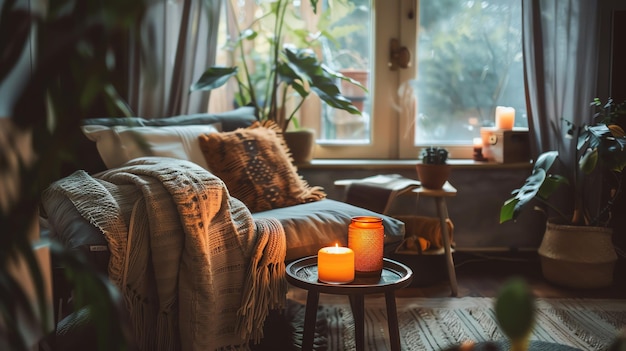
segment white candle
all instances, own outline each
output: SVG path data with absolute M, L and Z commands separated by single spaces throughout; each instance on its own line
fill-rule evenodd
M 354 263 L 354 253 L 352 249 L 345 247 L 339 247 L 337 243 L 334 247 L 324 247 L 318 251 L 318 280 L 326 283 L 335 284 L 340 284 L 352 282 L 354 279 L 355 274 Z
M 496 109 L 495 120 L 496 128 L 502 130 L 512 130 L 514 125 L 515 115 L 515 109 L 512 107 L 497 106 Z

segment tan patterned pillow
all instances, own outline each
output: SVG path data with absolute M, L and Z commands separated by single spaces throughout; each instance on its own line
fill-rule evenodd
M 201 149 L 211 172 L 222 179 L 226 185 L 231 195 L 240 200 L 248 207 L 251 212 L 257 212 L 320 200 L 327 196 L 321 187 L 312 187 L 297 173 L 297 168 L 293 165 L 289 150 L 285 144 L 279 129 L 272 121 L 261 124 L 257 122 L 247 128 L 241 128 L 231 132 L 204 134 L 200 135 L 199 140 Z

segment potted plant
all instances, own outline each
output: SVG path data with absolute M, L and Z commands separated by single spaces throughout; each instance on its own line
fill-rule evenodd
M 505 201 L 501 209 L 500 223 L 516 219 L 521 212 L 532 204 L 547 215 L 546 231 L 538 251 L 541 258 L 543 275 L 549 280 L 558 284 L 572 287 L 593 288 L 606 286 L 612 284 L 615 262 L 617 258 L 612 242 L 612 230 L 609 226 L 612 215 L 612 206 L 621 193 L 623 170 L 626 165 L 626 137 L 623 129 L 617 123 L 626 113 L 626 103 L 616 104 L 610 99 L 605 105 L 597 98 L 590 104 L 595 110 L 592 124 L 577 126 L 568 121 L 564 121 L 569 125 L 568 136 L 576 138 L 577 144 L 575 157 L 571 158 L 573 164 L 559 164 L 559 170 L 570 171 L 567 175 L 550 173 L 557 160 L 562 160 L 557 151 L 549 151 L 540 155 L 535 162 L 531 174 L 526 180 L 522 187 L 513 191 L 513 197 Z M 574 198 L 568 211 L 563 209 L 568 203 L 552 197 L 562 186 L 568 186 L 568 190 Z M 593 206 L 594 201 L 590 201 L 589 194 L 601 194 L 600 205 Z M 597 181 L 601 176 L 604 181 Z M 606 191 L 601 193 L 603 186 Z
M 417 174 L 421 184 L 424 188 L 433 189 L 441 189 L 448 179 L 451 169 L 451 168 L 447 161 L 449 153 L 446 148 L 432 146 L 422 149 L 420 156 L 421 162 L 416 163 Z
M 46 3 L 31 3 L 28 7 L 18 1 L 5 1 L 0 8 L 0 31 L 3 45 L 0 60 L 0 85 L 3 89 L 2 103 L 7 105 L 7 115 L 0 115 L 0 239 L 0 349 L 34 350 L 39 342 L 42 349 L 65 346 L 64 341 L 80 347 L 79 341 L 92 340 L 88 348 L 102 350 L 120 350 L 131 348 L 121 295 L 107 278 L 101 275 L 81 256 L 55 242 L 39 236 L 39 206 L 41 193 L 49 183 L 58 178 L 62 162 L 70 162 L 75 155 L 73 141 L 77 138 L 79 119 L 87 115 L 102 99 L 111 106 L 123 106 L 112 84 L 112 58 L 119 48 L 112 44 L 114 37 L 131 29 L 144 10 L 144 1 L 115 0 L 87 6 L 68 0 Z M 55 278 L 54 285 L 64 280 L 72 289 L 72 304 L 75 312 L 60 321 L 54 319 L 50 282 L 52 275 L 51 259 L 54 263 L 54 270 L 63 272 Z M 86 315 L 91 319 L 89 325 L 97 335 L 97 340 L 83 330 Z M 57 322 L 64 327 L 65 338 L 55 338 Z M 28 69 L 22 66 L 25 57 Z
M 319 96 L 321 100 L 333 108 L 360 115 L 361 111 L 347 98 L 343 96 L 338 86 L 338 81 L 344 81 L 366 90 L 359 82 L 332 70 L 317 59 L 315 51 L 311 49 L 313 43 L 307 43 L 303 48 L 284 41 L 285 31 L 290 30 L 295 33 L 299 31 L 286 24 L 291 1 L 279 0 L 271 3 L 261 3 L 264 9 L 264 13 L 247 28 L 240 32 L 238 37 L 227 45 L 238 58 L 233 58 L 233 62 L 238 62 L 234 67 L 224 67 L 216 66 L 208 68 L 191 87 L 191 91 L 209 91 L 220 87 L 234 77 L 238 85 L 237 105 L 253 105 L 260 121 L 270 120 L 275 122 L 284 133 L 293 123 L 294 129 L 299 129 L 295 116 L 311 92 Z M 270 47 L 267 51 L 270 56 L 263 59 L 264 64 L 258 64 L 251 68 L 249 59 L 254 56 L 247 52 L 245 42 L 259 40 L 259 47 Z M 301 98 L 291 103 L 292 108 L 287 111 L 289 97 L 295 95 Z M 311 6 L 315 13 L 318 0 L 310 0 Z M 303 38 L 300 33 L 294 37 Z M 304 139 L 301 135 L 295 139 Z M 314 143 L 314 138 L 309 139 Z

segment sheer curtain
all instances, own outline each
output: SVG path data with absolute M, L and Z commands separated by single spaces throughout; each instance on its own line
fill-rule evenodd
M 183 114 L 208 112 L 209 92 L 200 92 L 188 93 L 190 85 L 197 80 L 208 67 L 214 64 L 217 47 L 217 38 L 221 0 L 167 0 L 165 1 L 149 1 L 142 23 L 142 31 L 144 48 L 135 47 L 130 49 L 128 101 L 134 115 L 149 118 L 157 118 Z M 153 61 L 143 60 L 139 53 L 141 48 Z
M 564 138 L 569 127 L 563 118 L 578 125 L 589 122 L 592 116 L 589 104 L 595 96 L 598 59 L 598 0 L 522 0 L 524 65 L 529 121 L 529 128 L 531 132 L 531 148 L 534 156 L 549 150 L 557 150 L 565 164 L 572 164 L 571 160 L 575 155 L 576 140 Z

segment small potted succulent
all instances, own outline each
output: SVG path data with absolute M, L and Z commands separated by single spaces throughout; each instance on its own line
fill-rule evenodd
M 420 157 L 421 161 L 416 164 L 417 174 L 422 186 L 429 189 L 441 189 L 448 179 L 451 169 L 451 168 L 447 161 L 449 153 L 446 148 L 430 146 L 421 150 Z

